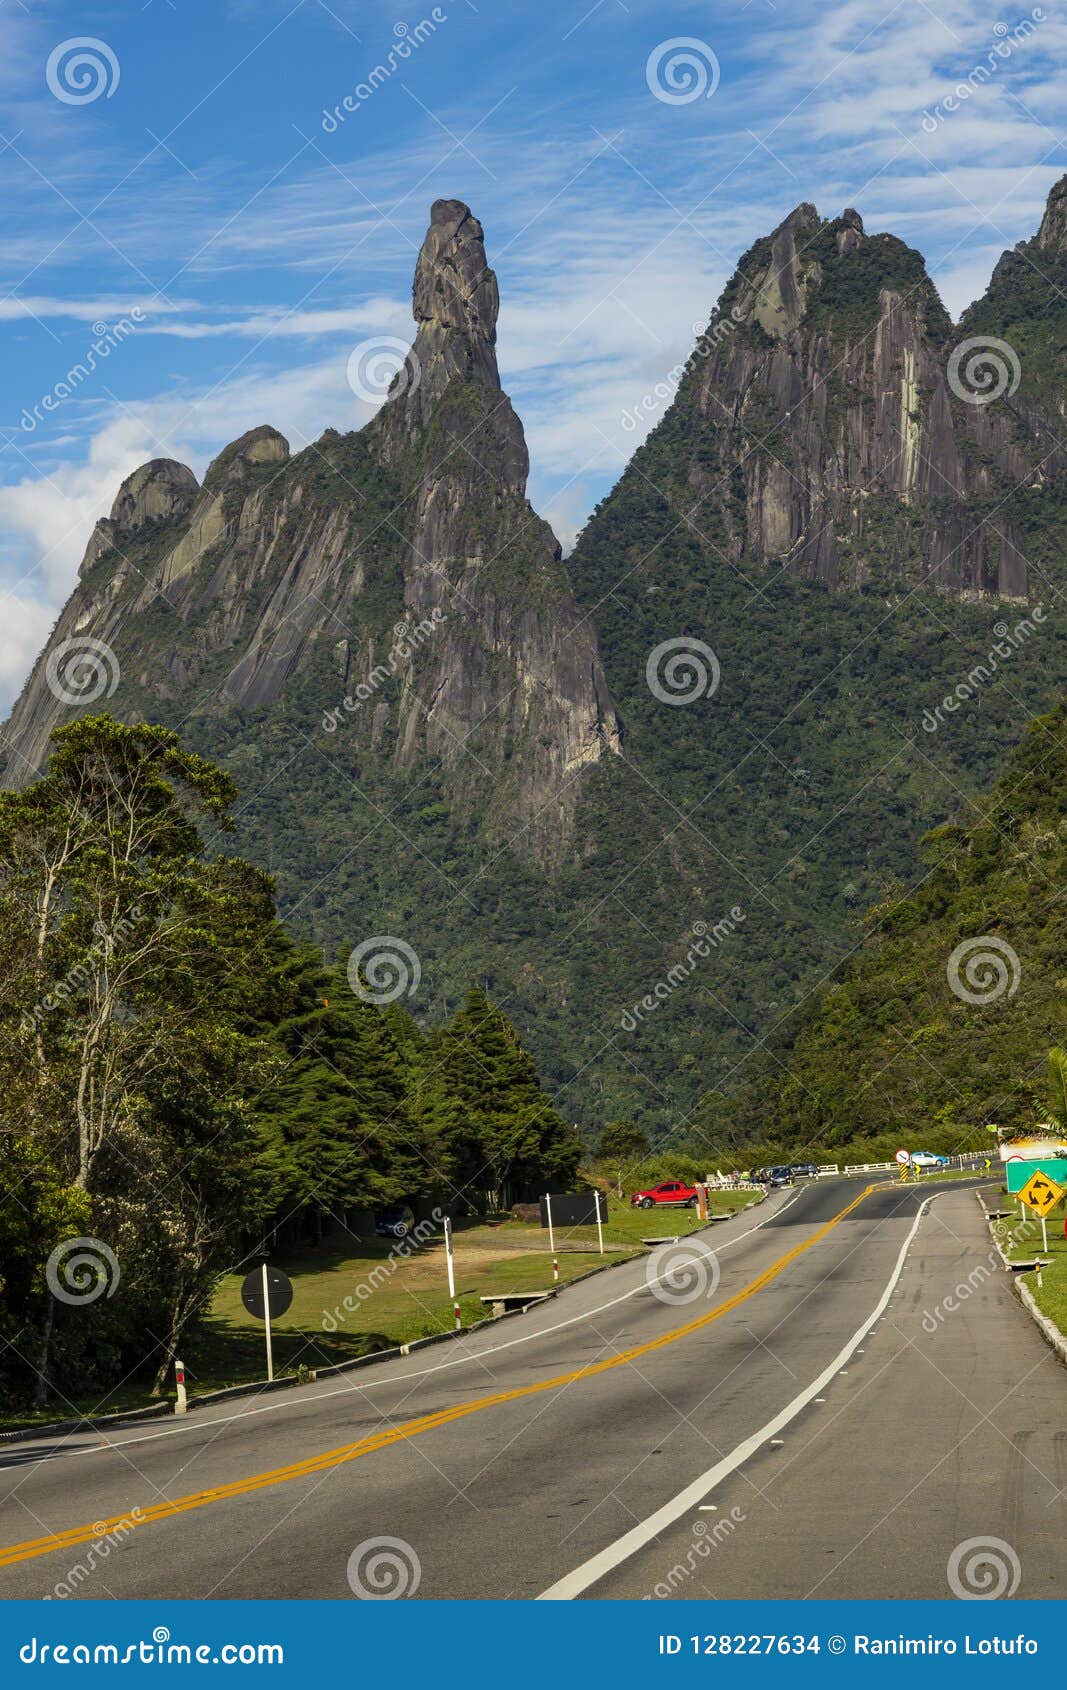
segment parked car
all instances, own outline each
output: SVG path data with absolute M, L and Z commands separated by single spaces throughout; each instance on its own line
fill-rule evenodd
M 400 1239 L 406 1237 L 414 1227 L 415 1219 L 412 1209 L 403 1204 L 394 1204 L 377 1211 L 374 1220 L 375 1233 L 379 1236 Z
M 635 1192 L 631 1200 L 632 1205 L 647 1209 L 659 1206 L 685 1206 L 695 1208 L 699 1202 L 695 1187 L 676 1181 L 668 1181 L 642 1191 Z
M 916 1151 L 911 1153 L 911 1165 L 921 1167 L 947 1167 L 949 1163 L 948 1158 L 926 1151 Z
M 794 1178 L 792 1169 L 787 1166 L 776 1166 L 767 1170 L 765 1176 L 764 1183 L 773 1188 L 778 1188 L 793 1184 Z
M 819 1170 L 817 1165 L 810 1163 L 793 1164 L 790 1170 L 794 1177 L 805 1177 L 814 1178 L 818 1176 Z

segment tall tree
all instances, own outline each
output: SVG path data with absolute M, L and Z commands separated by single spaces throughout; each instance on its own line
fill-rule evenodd
M 47 774 L 23 792 L 0 794 L 0 1056 L 7 1092 L 20 1103 L 4 1130 L 24 1137 L 56 1169 L 59 1182 L 88 1197 L 93 1226 L 125 1237 L 138 1266 L 123 1288 L 134 1329 L 149 1308 L 166 1364 L 195 1303 L 221 1258 L 234 1229 L 257 1209 L 257 1132 L 241 1101 L 257 1061 L 256 1045 L 237 1029 L 243 999 L 260 988 L 260 944 L 274 924 L 270 882 L 240 859 L 205 856 L 202 826 L 225 834 L 235 790 L 230 778 L 189 752 L 166 729 L 90 715 L 57 731 Z M 45 1298 L 37 1357 L 38 1397 L 45 1398 L 56 1305 Z M 176 1250 L 187 1290 L 174 1296 Z M 156 1248 L 142 1249 L 155 1227 Z
M 421 1089 L 424 1124 L 448 1164 L 454 1187 L 464 1191 L 489 1190 L 502 1205 L 512 1196 L 550 1181 L 558 1187 L 572 1181 L 582 1154 L 580 1140 L 542 1092 L 534 1063 L 508 1018 L 479 988 L 470 992 L 448 1028 L 429 1038 L 424 1062 L 425 1076 Z

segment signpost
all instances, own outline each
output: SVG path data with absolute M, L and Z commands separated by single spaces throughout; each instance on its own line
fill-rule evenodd
M 252 1270 L 244 1280 L 241 1292 L 243 1306 L 253 1317 L 264 1321 L 268 1382 L 274 1381 L 273 1368 L 271 1322 L 287 1312 L 293 1300 L 293 1287 L 287 1276 L 279 1269 L 271 1267 L 264 1261 L 259 1268 Z
M 1067 1192 L 1067 1187 L 1061 1186 L 1042 1171 L 1038 1169 L 1019 1192 L 1019 1200 L 1041 1219 L 1043 1248 L 1046 1252 L 1048 1248 L 1047 1233 L 1047 1217 L 1056 1204 Z

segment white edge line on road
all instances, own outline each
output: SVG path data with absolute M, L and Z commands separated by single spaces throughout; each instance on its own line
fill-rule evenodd
M 402 1384 L 464 1365 L 485 1360 L 517 1345 L 547 1337 L 583 1321 L 592 1319 L 649 1289 L 677 1271 L 676 1266 L 653 1280 L 642 1280 L 639 1285 L 599 1306 L 543 1329 L 529 1332 L 484 1350 L 473 1351 L 433 1367 L 376 1377 L 289 1399 L 284 1399 L 224 1416 L 191 1416 L 180 1425 L 157 1431 L 69 1449 L 55 1448 L 33 1460 L 5 1461 L 5 1449 L 0 1445 L 0 1473 L 18 1466 L 20 1470 L 51 1461 L 89 1455 L 99 1456 L 120 1448 L 234 1423 L 247 1423 L 251 1417 L 293 1408 L 307 1408 L 333 1397 L 385 1385 Z M 713 1255 L 726 1250 L 762 1228 L 782 1214 L 811 1186 L 797 1191 L 784 1203 L 753 1226 L 722 1243 Z M 71 1439 L 104 1435 L 88 1427 L 84 1433 L 69 1433 L 62 1436 Z
M 832 1381 L 882 1315 L 902 1274 L 908 1252 L 928 1207 L 940 1193 L 933 1194 L 922 1202 L 900 1251 L 895 1265 L 877 1306 L 820 1375 L 771 1420 L 654 1513 L 543 1592 L 536 1600 L 570 1600 L 579 1596 L 606 1575 L 649 1544 L 660 1533 L 679 1521 L 784 1427 Z

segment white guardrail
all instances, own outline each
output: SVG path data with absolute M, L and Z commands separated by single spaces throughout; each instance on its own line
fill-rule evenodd
M 848 1164 L 843 1167 L 836 1163 L 818 1166 L 816 1178 L 845 1177 L 876 1172 L 893 1171 L 899 1166 L 895 1160 L 878 1163 Z M 708 1175 L 704 1181 L 710 1190 L 728 1190 L 747 1189 L 755 1182 Z M 973 1167 L 984 1162 L 987 1156 L 987 1152 L 971 1152 L 946 1157 L 947 1166 L 956 1168 Z

